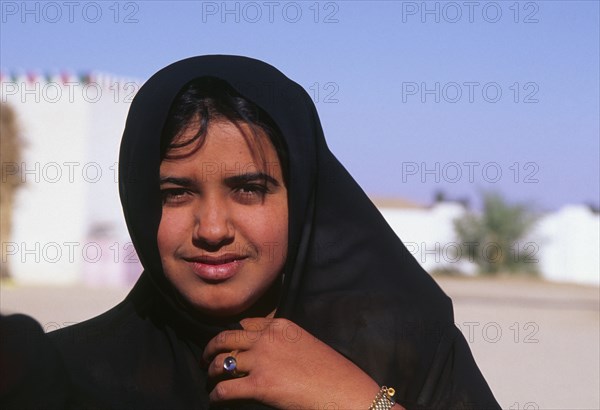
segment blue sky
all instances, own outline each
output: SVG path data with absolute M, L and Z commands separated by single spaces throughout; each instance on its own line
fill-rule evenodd
M 162 1 L 116 2 L 25 2 L 1 1 L 0 66 L 3 72 L 100 71 L 144 80 L 161 67 L 185 57 L 204 54 L 236 54 L 252 56 L 270 62 L 307 89 L 317 104 L 329 146 L 370 196 L 398 196 L 429 204 L 436 190 L 443 190 L 449 198 L 468 198 L 476 205 L 480 191 L 495 190 L 504 193 L 511 202 L 528 202 L 541 209 L 556 209 L 569 203 L 599 203 L 600 175 L 599 1 L 509 1 L 439 2 L 435 1 L 241 2 Z

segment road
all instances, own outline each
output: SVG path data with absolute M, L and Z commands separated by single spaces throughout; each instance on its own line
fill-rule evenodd
M 593 287 L 550 283 L 532 279 L 499 278 L 495 279 L 437 277 L 438 283 L 454 301 L 455 322 L 468 340 L 476 360 L 503 408 L 516 410 L 529 409 L 600 409 L 600 289 Z M 126 296 L 128 288 L 91 288 L 79 286 L 53 287 L 19 286 L 3 283 L 0 292 L 0 311 L 5 314 L 16 312 L 26 313 L 37 319 L 48 331 L 90 318 L 112 307 Z

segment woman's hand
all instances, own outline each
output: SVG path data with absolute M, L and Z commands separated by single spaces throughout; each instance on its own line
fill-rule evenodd
M 210 395 L 211 401 L 216 402 L 246 399 L 252 399 L 277 408 L 288 409 L 368 409 L 380 388 L 375 381 L 354 364 L 336 351 L 294 323 L 286 319 L 249 318 L 240 321 L 244 330 L 224 331 L 211 340 L 205 348 L 203 358 L 209 364 L 208 375 L 217 383 Z M 223 365 L 224 359 L 236 350 L 237 371 L 246 375 L 242 377 L 233 377 L 225 371 Z M 393 409 L 401 407 L 397 405 Z

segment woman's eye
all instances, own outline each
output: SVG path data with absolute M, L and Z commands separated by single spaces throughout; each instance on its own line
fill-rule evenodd
M 177 204 L 182 202 L 186 200 L 187 195 L 187 191 L 182 188 L 169 188 L 161 190 L 162 200 L 163 204 Z
M 262 200 L 269 191 L 269 189 L 266 184 L 246 184 L 235 189 L 235 193 L 239 196 L 242 201 Z

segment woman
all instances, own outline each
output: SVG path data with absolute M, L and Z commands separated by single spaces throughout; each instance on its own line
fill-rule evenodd
M 142 87 L 132 103 L 123 138 L 120 157 L 120 194 L 129 231 L 145 270 L 134 289 L 121 304 L 95 319 L 52 333 L 73 378 L 73 408 L 208 408 L 215 405 L 234 408 L 410 408 L 499 408 L 472 357 L 465 340 L 454 325 L 451 302 L 412 257 L 357 184 L 326 147 L 316 110 L 305 90 L 271 66 L 257 60 L 233 56 L 202 56 L 179 61 L 158 72 Z M 386 386 L 395 388 L 395 405 Z

